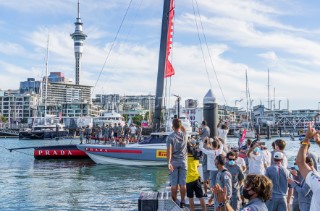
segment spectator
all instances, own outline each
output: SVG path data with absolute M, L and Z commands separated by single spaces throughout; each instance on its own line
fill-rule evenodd
M 203 191 L 201 186 L 200 175 L 198 171 L 199 161 L 199 160 L 194 158 L 193 153 L 194 150 L 196 150 L 192 142 L 188 142 L 187 148 L 188 152 L 188 160 L 187 158 L 188 163 L 188 167 L 186 179 L 187 196 L 189 200 L 190 210 L 194 211 L 195 207 L 194 202 L 194 193 L 199 200 L 202 208 L 202 210 L 206 211 L 206 206 L 205 202 L 203 198 Z
M 239 150 L 237 149 L 233 149 L 233 153 L 234 152 L 236 157 L 236 161 L 235 161 L 238 166 L 239 166 L 243 173 L 247 172 L 246 171 L 246 164 L 245 160 L 241 157 L 239 157 Z
M 168 136 L 166 141 L 167 149 L 167 154 L 168 168 L 170 171 L 170 181 L 172 196 L 173 201 L 177 202 L 177 198 L 178 184 L 180 188 L 180 197 L 181 195 L 180 207 L 183 208 L 185 207 L 186 182 L 187 162 L 187 139 L 186 132 L 184 128 L 181 124 L 181 120 L 175 118 L 172 122 L 174 132 Z
M 206 150 L 212 151 L 212 145 L 209 138 L 207 138 L 209 137 L 205 138 L 203 144 L 201 141 L 200 146 L 200 150 L 205 153 L 203 153 L 202 160 L 202 170 L 204 193 L 204 197 L 205 197 L 209 196 L 207 195 L 208 185 L 210 177 L 210 171 L 216 167 L 212 167 L 210 164 L 214 164 L 214 160 L 208 161 L 208 156 L 206 155 L 208 154 L 203 151 L 207 151 Z M 209 168 L 208 169 L 208 165 L 209 163 Z
M 118 128 L 116 123 L 115 122 L 113 129 L 113 136 L 116 140 L 118 137 Z
M 215 165 L 217 166 L 218 170 L 218 172 L 216 178 L 216 186 L 217 184 L 222 188 L 226 188 L 227 192 L 227 202 L 229 202 L 231 198 L 232 194 L 232 177 L 230 173 L 225 167 L 226 161 L 225 156 L 220 154 L 220 155 L 217 156 L 215 160 Z M 215 199 L 215 207 L 219 207 L 217 206 L 219 205 L 216 198 Z M 211 201 L 209 200 L 208 204 L 211 204 Z
M 286 154 L 285 155 L 284 150 L 286 146 L 286 142 L 282 139 L 278 139 L 274 142 L 275 144 L 275 150 L 271 152 L 272 157 L 273 157 L 275 152 L 279 152 L 283 153 L 284 157 L 282 162 L 281 165 L 285 168 L 289 167 L 288 166 L 288 160 Z M 272 158 L 271 163 L 272 166 L 274 164 L 274 160 Z
M 247 153 L 248 161 L 249 164 L 248 169 L 248 173 L 251 174 L 258 174 L 263 175 L 265 174 L 265 170 L 267 167 L 267 162 L 264 155 L 261 151 L 260 144 L 257 142 L 253 142 L 251 145 L 251 146 Z
M 131 142 L 135 142 L 136 140 L 136 135 L 137 129 L 135 125 L 133 124 L 131 124 L 130 131 L 130 136 Z
M 295 162 L 293 167 L 291 167 L 291 173 L 293 177 L 293 181 L 297 183 L 298 184 L 300 184 L 303 179 L 301 174 L 300 174 L 298 166 L 297 166 Z M 292 207 L 292 211 L 300 211 L 299 206 L 299 197 L 298 192 L 294 189 L 293 190 L 293 196 Z M 288 195 L 289 200 L 287 202 L 289 205 L 291 201 L 291 196 L 292 194 L 289 190 Z M 290 178 L 289 180 L 288 179 L 290 185 Z M 293 188 L 294 188 L 293 186 L 291 185 Z
M 287 201 L 286 199 L 288 191 L 288 179 L 292 177 L 289 171 L 280 164 L 283 162 L 284 155 L 280 152 L 275 152 L 273 157 L 274 163 L 274 164 L 267 168 L 266 172 L 266 176 L 271 180 L 273 185 L 272 194 L 272 199 L 266 203 L 269 211 L 287 210 Z
M 299 210 L 302 211 L 309 211 L 310 209 L 310 205 L 311 199 L 313 194 L 310 188 L 303 178 L 301 182 L 296 181 L 292 179 L 289 179 L 288 181 L 292 186 L 294 189 L 298 194 L 298 198 Z M 313 164 L 314 165 L 312 158 L 308 157 L 306 157 L 306 162 L 313 171 L 315 171 Z
M 84 132 L 85 132 L 83 128 L 81 126 L 79 129 L 79 132 L 80 144 L 83 144 Z
M 124 133 L 123 130 L 123 128 L 120 123 L 118 123 L 117 132 L 117 134 L 118 138 L 122 137 Z
M 231 201 L 230 203 L 233 209 L 237 211 L 240 210 L 241 204 L 240 192 L 240 188 L 242 184 L 244 177 L 244 175 L 242 169 L 237 165 L 236 164 L 236 153 L 235 153 L 231 151 L 227 153 L 227 158 L 228 162 L 226 166 L 226 167 L 232 176 L 232 194 Z
M 218 137 L 222 139 L 223 139 L 224 145 L 227 145 L 227 135 L 229 131 L 228 125 L 227 122 L 223 123 L 222 124 L 222 120 L 220 120 L 217 126 L 218 130 Z
M 123 128 L 124 133 L 124 137 L 127 139 L 129 137 L 130 133 L 130 128 L 126 122 L 125 125 Z
M 264 155 L 265 157 L 266 165 L 268 168 L 271 164 L 272 160 L 272 155 L 271 153 L 266 146 L 261 146 L 261 151 Z
M 91 130 L 89 126 L 90 125 L 87 125 L 85 130 L 85 134 L 86 142 L 88 145 L 90 143 L 91 135 Z
M 306 156 L 310 143 L 310 139 L 314 138 L 315 141 L 319 146 L 320 142 L 320 138 L 318 133 L 314 128 L 313 126 L 314 122 L 310 123 L 304 139 L 301 143 L 301 145 L 297 155 L 296 162 L 299 168 L 299 170 L 301 174 L 305 180 L 306 184 L 310 187 L 313 193 L 313 197 L 312 195 L 310 210 L 312 211 L 316 210 L 314 211 L 320 210 L 320 202 L 319 198 L 320 194 L 320 177 L 318 173 L 313 171 L 313 169 L 305 162 L 306 160 Z
M 263 175 L 252 174 L 247 176 L 245 180 L 243 194 L 245 198 L 249 200 L 248 204 L 243 207 L 240 211 L 268 211 L 267 207 L 265 202 L 271 198 L 272 189 L 272 185 L 271 181 L 267 177 Z M 219 204 L 216 211 L 234 211 L 228 202 L 227 189 L 225 188 L 223 189 L 218 185 L 212 189 L 216 197 Z
M 206 138 L 210 138 L 210 129 L 207 125 L 207 123 L 204 119 L 202 122 L 202 126 L 203 127 L 199 128 L 199 135 L 201 135 L 201 139 L 203 142 Z
M 202 165 L 205 165 L 207 172 L 204 171 L 203 174 L 205 194 L 207 194 L 207 185 L 205 181 L 209 180 L 210 177 L 210 183 L 211 187 L 215 185 L 216 180 L 216 176 L 218 172 L 218 168 L 215 164 L 216 155 L 217 156 L 223 153 L 222 145 L 219 143 L 217 138 L 215 138 L 211 144 L 209 141 L 209 147 L 204 148 L 202 143 L 200 143 L 200 149 L 203 153 L 204 154 L 203 157 L 206 157 L 206 162 L 203 162 Z M 213 200 L 213 195 L 211 196 L 212 200 Z M 204 142 L 207 143 L 207 146 L 208 146 L 208 143 L 208 142 Z M 205 174 L 206 172 L 206 176 Z

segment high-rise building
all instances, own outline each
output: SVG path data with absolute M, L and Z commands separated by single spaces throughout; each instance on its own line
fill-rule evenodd
M 20 82 L 20 86 L 19 91 L 20 89 L 20 94 L 29 93 L 31 93 L 40 94 L 41 90 L 41 83 L 40 81 L 36 81 L 35 78 L 27 78 L 27 81 L 24 81 Z
M 74 45 L 75 61 L 75 84 L 78 85 L 80 84 L 80 78 L 81 64 L 81 60 L 83 49 L 83 41 L 86 39 L 87 35 L 83 33 L 82 24 L 83 26 L 83 24 L 80 17 L 80 0 L 78 0 L 78 6 L 76 22 L 74 23 L 75 25 L 75 29 L 74 33 L 71 34 L 71 36 L 74 41 Z

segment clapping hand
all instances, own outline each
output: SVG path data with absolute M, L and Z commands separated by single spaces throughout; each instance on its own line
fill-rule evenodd
M 225 203 L 227 200 L 227 190 L 225 186 L 224 189 L 221 188 L 219 184 L 217 184 L 212 188 L 211 189 L 211 190 L 216 197 L 217 202 L 219 203 L 223 202 L 221 203 Z

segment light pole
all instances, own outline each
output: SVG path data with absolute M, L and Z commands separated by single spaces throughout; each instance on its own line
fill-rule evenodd
M 280 111 L 281 103 L 282 100 L 279 100 L 279 109 Z
M 180 116 L 180 103 L 181 97 L 177 95 L 172 95 L 176 97 L 177 97 L 177 101 L 178 105 L 176 106 L 178 106 L 177 111 L 177 117 L 179 120 Z

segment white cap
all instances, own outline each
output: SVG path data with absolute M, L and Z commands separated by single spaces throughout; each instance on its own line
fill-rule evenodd
M 282 160 L 283 158 L 283 153 L 279 152 L 275 152 L 273 158 L 278 160 Z
M 212 143 L 213 142 L 213 138 L 210 138 L 210 142 Z

